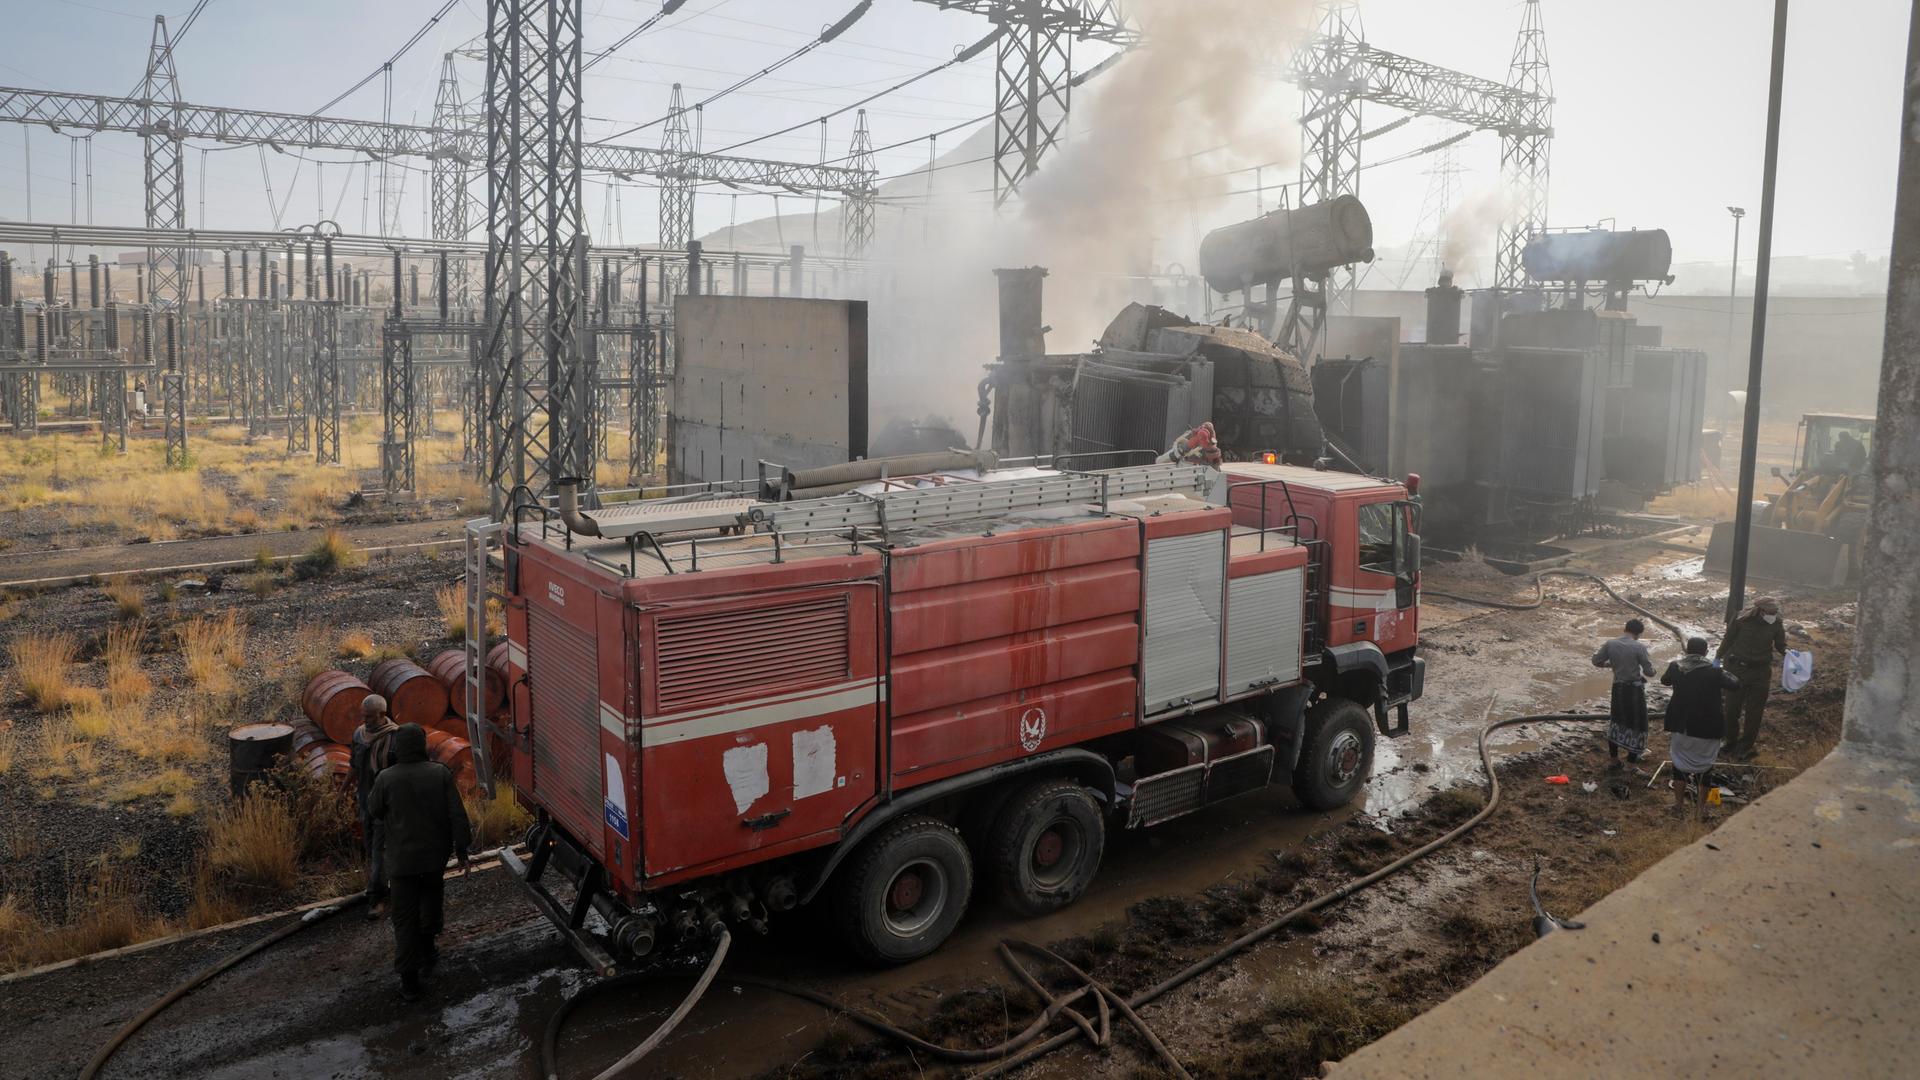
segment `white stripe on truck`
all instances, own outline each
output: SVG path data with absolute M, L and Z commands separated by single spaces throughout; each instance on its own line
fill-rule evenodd
M 885 681 L 868 678 L 772 698 L 727 705 L 654 718 L 642 718 L 641 745 L 647 747 L 666 745 L 686 740 L 733 733 L 810 718 L 874 704 L 885 699 Z

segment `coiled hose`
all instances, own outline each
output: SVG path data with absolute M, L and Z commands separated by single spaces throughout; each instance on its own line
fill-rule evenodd
M 1606 715 L 1585 713 L 1551 713 L 1520 716 L 1484 723 L 1478 736 L 1478 753 L 1488 781 L 1487 802 L 1469 819 L 1433 840 L 1383 866 L 1302 903 L 1147 988 L 1125 998 L 1048 949 L 1012 938 L 1001 942 L 1000 953 L 1018 977 L 1047 1004 L 1024 1030 L 1002 1043 L 984 1048 L 948 1047 L 928 1041 L 889 1022 L 813 990 L 755 976 L 736 976 L 728 982 L 757 987 L 811 1002 L 848 1019 L 873 1032 L 941 1060 L 988 1065 L 973 1075 L 976 1079 L 1003 1075 L 1083 1037 L 1096 1046 L 1109 1045 L 1109 1007 L 1121 1012 L 1177 1076 L 1189 1076 L 1136 1010 L 1257 944 L 1310 913 L 1321 910 L 1387 878 L 1458 840 L 1488 818 L 1500 806 L 1501 788 L 1489 745 L 1490 735 L 1502 729 L 1529 723 L 1605 721 Z M 565 1020 L 580 1003 L 605 991 L 645 981 L 657 982 L 660 976 L 637 973 L 589 984 L 560 1007 L 549 1023 L 542 1046 L 542 1071 L 547 1080 L 559 1080 L 556 1051 Z M 595 1080 L 607 1080 L 640 1060 L 691 1010 L 710 983 L 718 965 L 717 957 L 662 1029 Z M 1040 982 L 1013 957 L 1015 949 L 1053 961 L 1083 983 L 1079 988 L 1058 996 L 1047 993 Z M 1096 999 L 1097 1019 L 1087 1017 L 1073 1007 L 1090 994 Z M 1074 1027 L 1042 1038 L 1056 1018 L 1064 1016 Z M 1491 715 L 1491 700 L 1482 719 Z

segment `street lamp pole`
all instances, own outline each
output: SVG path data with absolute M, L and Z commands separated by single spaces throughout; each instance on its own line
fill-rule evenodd
M 1743 207 L 1727 206 L 1734 224 L 1732 267 L 1730 275 L 1729 302 L 1725 356 L 1723 363 L 1723 380 L 1727 389 L 1731 390 L 1734 366 L 1739 248 L 1741 222 L 1747 211 Z M 1725 431 L 1730 394 L 1723 393 L 1720 398 L 1718 412 L 1721 428 Z

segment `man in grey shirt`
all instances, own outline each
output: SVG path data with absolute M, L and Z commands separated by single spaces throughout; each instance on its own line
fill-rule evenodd
M 1626 622 L 1623 636 L 1604 642 L 1592 658 L 1593 666 L 1612 669 L 1608 746 L 1614 769 L 1622 768 L 1619 759 L 1621 749 L 1626 751 L 1628 764 L 1637 764 L 1645 753 L 1648 729 L 1645 679 L 1656 673 L 1648 649 L 1640 640 L 1646 626 L 1637 618 Z

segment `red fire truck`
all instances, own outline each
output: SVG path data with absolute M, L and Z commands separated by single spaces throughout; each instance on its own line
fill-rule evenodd
M 931 952 L 955 929 L 976 890 L 987 886 L 1030 915 L 1072 904 L 1097 873 L 1108 829 L 1147 827 L 1272 783 L 1288 783 L 1309 808 L 1346 804 L 1366 781 L 1377 734 L 1402 734 L 1424 677 L 1417 646 L 1418 535 L 1408 485 L 1285 465 L 1171 463 L 1090 472 L 1034 468 L 888 482 L 886 492 L 772 503 L 723 493 L 582 507 L 567 483 L 553 504 L 521 507 L 507 523 L 469 526 L 469 605 L 484 604 L 488 573 L 507 604 L 507 711 L 479 715 L 480 642 L 469 642 L 470 717 L 476 749 L 492 745 L 504 759 L 479 762 L 488 786 L 495 771 L 536 814 L 527 860 L 506 856 L 537 905 L 598 970 L 733 926 L 764 930 L 769 913 L 823 900 L 854 951 L 873 962 L 906 962 Z

